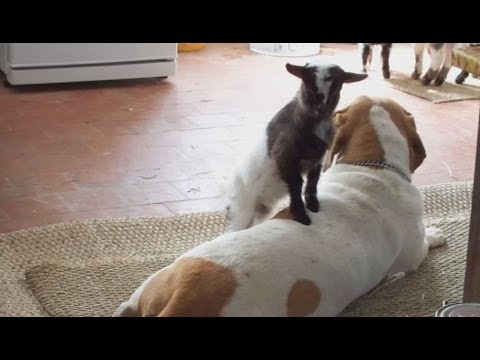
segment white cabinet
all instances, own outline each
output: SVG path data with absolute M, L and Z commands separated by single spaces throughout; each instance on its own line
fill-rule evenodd
M 0 68 L 6 75 L 8 81 L 13 85 L 68 82 L 90 81 L 141 78 L 175 76 L 177 60 L 177 43 L 1 43 L 0 48 Z

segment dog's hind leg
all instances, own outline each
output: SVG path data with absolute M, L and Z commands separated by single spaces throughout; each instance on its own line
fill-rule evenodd
M 408 242 L 403 249 L 389 271 L 390 275 L 401 272 L 412 272 L 417 270 L 427 256 L 429 249 L 435 248 L 444 245 L 446 241 L 445 237 L 440 229 L 433 227 L 425 228 L 424 239 L 415 238 Z

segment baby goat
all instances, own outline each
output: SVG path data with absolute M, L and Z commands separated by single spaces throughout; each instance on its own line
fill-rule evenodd
M 287 64 L 286 68 L 288 72 L 302 80 L 301 86 L 294 98 L 275 115 L 268 125 L 265 134 L 232 175 L 229 186 L 226 231 L 238 231 L 252 226 L 267 217 L 276 203 L 286 194 L 290 194 L 290 210 L 295 220 L 307 226 L 312 222 L 306 212 L 302 198 L 303 174 L 307 177 L 305 192 L 306 207 L 313 212 L 319 212 L 319 203 L 317 197 L 317 185 L 321 170 L 321 162 L 333 136 L 334 130 L 331 121 L 332 115 L 338 104 L 343 84 L 364 80 L 368 75 L 347 72 L 335 64 L 318 62 L 300 66 Z

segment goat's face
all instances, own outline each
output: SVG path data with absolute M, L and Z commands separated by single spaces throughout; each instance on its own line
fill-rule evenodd
M 308 63 L 304 66 L 299 66 L 286 63 L 287 71 L 301 79 L 303 83 L 304 99 L 307 105 L 314 107 L 318 111 L 327 115 L 331 114 L 335 109 L 338 104 L 340 97 L 340 92 L 344 83 L 351 83 L 363 80 L 369 75 L 365 74 L 359 74 L 347 72 L 337 65 L 331 63 L 318 61 L 313 63 Z

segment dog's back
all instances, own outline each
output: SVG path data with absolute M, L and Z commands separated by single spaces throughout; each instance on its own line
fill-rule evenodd
M 389 272 L 416 270 L 426 255 L 430 244 L 440 244 L 439 238 L 427 244 L 422 219 L 423 206 L 420 193 L 411 182 L 411 173 L 425 160 L 425 149 L 416 131 L 413 116 L 391 100 L 360 97 L 349 107 L 337 113 L 335 121 L 338 127 L 330 155 L 337 155 L 336 162 L 320 178 L 318 197 L 324 206 L 320 212 L 311 214 L 312 223 L 309 227 L 285 218 L 271 220 L 245 230 L 224 234 L 187 252 L 166 268 L 151 276 L 122 307 L 124 313 L 148 316 L 336 316 L 350 303 L 376 286 Z

